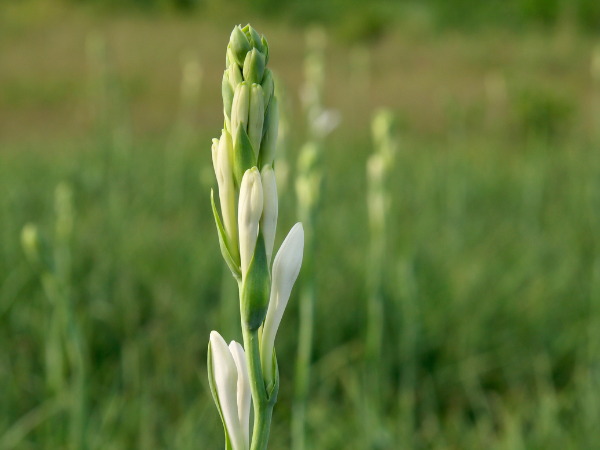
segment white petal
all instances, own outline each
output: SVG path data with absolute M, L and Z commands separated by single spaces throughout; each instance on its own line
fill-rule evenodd
M 261 350 L 261 362 L 266 383 L 269 387 L 274 380 L 272 357 L 275 337 L 285 309 L 287 305 L 292 288 L 300 270 L 303 255 L 304 237 L 304 231 L 301 223 L 297 223 L 291 230 L 281 246 L 275 258 L 273 265 L 271 295 L 263 331 Z
M 238 414 L 242 430 L 246 450 L 249 450 L 249 424 L 250 416 L 251 394 L 246 359 L 243 347 L 238 343 L 232 340 L 229 347 L 237 368 L 238 373 L 237 388 L 237 396 Z
M 213 361 L 213 373 L 218 397 L 226 427 L 234 450 L 245 450 L 242 430 L 240 424 L 238 413 L 237 398 L 237 383 L 238 375 L 236 365 L 232 355 L 225 341 L 218 332 L 212 331 L 210 337 L 211 346 Z

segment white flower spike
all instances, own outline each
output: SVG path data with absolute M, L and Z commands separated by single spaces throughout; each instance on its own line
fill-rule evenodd
M 265 382 L 268 390 L 274 382 L 272 358 L 275 337 L 285 309 L 287 305 L 292 288 L 300 270 L 303 255 L 304 239 L 304 231 L 301 223 L 297 223 L 290 231 L 280 248 L 273 262 L 271 295 L 264 325 L 261 346 L 261 361 Z

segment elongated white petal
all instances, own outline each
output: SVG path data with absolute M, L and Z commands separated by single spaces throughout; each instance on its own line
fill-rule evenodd
M 257 168 L 254 167 L 245 171 L 240 188 L 238 211 L 238 222 L 242 278 L 244 280 L 255 250 L 259 227 L 259 221 L 262 214 L 263 206 L 263 193 L 260 175 Z
M 271 295 L 262 335 L 261 348 L 261 360 L 266 386 L 270 387 L 274 381 L 272 358 L 275 337 L 285 309 L 287 305 L 292 288 L 300 270 L 303 255 L 304 237 L 304 231 L 301 223 L 297 223 L 291 230 L 281 246 L 275 258 L 273 265 Z
M 222 135 L 218 142 L 217 159 L 217 177 L 219 188 L 219 195 L 223 219 L 223 223 L 232 254 L 236 259 L 238 254 L 237 232 L 237 228 L 235 206 L 235 192 L 232 160 L 233 156 L 233 144 L 231 136 L 227 130 L 222 130 Z
M 250 386 L 245 354 L 243 347 L 238 343 L 232 340 L 229 347 L 237 368 L 238 373 L 237 388 L 237 396 L 238 414 L 244 439 L 245 450 L 249 450 L 249 424 L 250 416 L 251 394 Z
M 245 450 L 243 434 L 238 414 L 237 397 L 237 388 L 238 374 L 236 364 L 228 346 L 224 340 L 218 332 L 212 331 L 210 337 L 211 346 L 213 361 L 213 374 L 218 397 L 226 427 L 234 450 Z
M 267 261 L 270 265 L 272 255 L 276 231 L 278 212 L 278 200 L 276 180 L 274 171 L 270 165 L 265 165 L 261 171 L 261 179 L 263 191 L 263 210 L 260 222 L 260 227 L 263 233 L 265 244 Z
M 218 171 L 218 155 L 219 139 L 214 138 L 212 141 L 212 145 L 211 150 L 213 166 L 215 174 L 217 177 Z

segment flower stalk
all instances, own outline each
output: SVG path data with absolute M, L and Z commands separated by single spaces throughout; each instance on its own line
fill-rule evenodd
M 234 342 L 227 348 L 220 334 L 213 330 L 209 347 L 208 374 L 214 399 L 224 425 L 226 450 L 263 450 L 267 448 L 271 419 L 279 388 L 279 377 L 274 342 L 279 325 L 301 265 L 304 239 L 302 224 L 295 224 L 271 264 L 275 238 L 278 213 L 278 201 L 276 180 L 273 164 L 278 133 L 278 102 L 274 90 L 273 73 L 266 66 L 269 59 L 269 47 L 265 38 L 248 25 L 234 27 L 228 46 L 222 84 L 224 120 L 225 125 L 220 138 L 213 140 L 212 157 L 219 190 L 220 214 L 212 197 L 212 203 L 222 255 L 238 284 L 243 346 Z M 254 409 L 253 433 L 250 440 L 249 408 L 252 402 Z
M 384 332 L 384 316 L 383 279 L 385 263 L 386 233 L 386 224 L 389 207 L 389 194 L 387 190 L 387 180 L 394 164 L 394 158 L 398 143 L 393 131 L 394 121 L 392 113 L 386 109 L 375 113 L 372 123 L 372 132 L 375 151 L 367 160 L 367 201 L 369 225 L 371 235 L 370 246 L 370 257 L 367 274 L 368 297 L 367 302 L 367 321 L 365 367 L 365 432 L 370 448 L 378 448 L 385 444 L 380 441 L 382 434 L 380 382 L 382 347 Z

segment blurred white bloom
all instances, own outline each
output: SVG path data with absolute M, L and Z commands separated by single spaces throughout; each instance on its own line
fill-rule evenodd
M 301 223 L 297 223 L 291 230 L 278 251 L 273 264 L 271 294 L 267 313 L 264 325 L 261 346 L 261 363 L 267 388 L 271 388 L 274 382 L 274 377 L 272 359 L 275 337 L 289 298 L 292 288 L 300 270 L 303 255 L 304 237 L 304 231 Z

